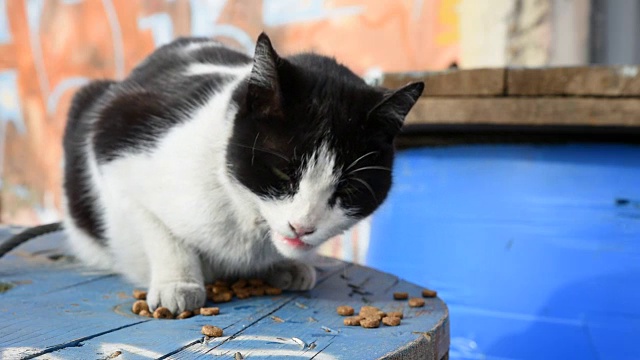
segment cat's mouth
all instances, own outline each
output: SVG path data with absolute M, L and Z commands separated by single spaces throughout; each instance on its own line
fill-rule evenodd
M 312 248 L 314 246 L 305 242 L 298 237 L 294 238 L 286 237 L 276 233 L 275 236 L 277 240 L 289 246 L 290 247 L 301 250 L 304 250 Z

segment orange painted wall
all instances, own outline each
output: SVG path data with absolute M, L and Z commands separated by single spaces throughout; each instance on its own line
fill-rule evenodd
M 70 100 L 75 90 L 91 78 L 121 78 L 156 47 L 178 36 L 197 35 L 214 37 L 240 48 L 252 49 L 255 38 L 263 29 L 269 34 L 280 53 L 285 54 L 307 49 L 333 56 L 362 75 L 373 69 L 389 72 L 444 69 L 459 58 L 457 6 L 458 0 L 122 0 L 0 0 L 0 156 L 2 175 L 0 222 L 30 224 L 55 220 L 60 216 L 61 192 L 61 137 Z

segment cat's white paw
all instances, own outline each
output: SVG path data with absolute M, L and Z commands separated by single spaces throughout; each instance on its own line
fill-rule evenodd
M 147 303 L 152 311 L 161 306 L 169 309 L 172 313 L 177 314 L 187 310 L 191 310 L 204 306 L 206 299 L 206 292 L 203 284 L 191 282 L 168 282 L 164 283 L 151 284 L 147 297 Z
M 299 291 L 303 291 L 311 289 L 316 285 L 316 269 L 311 265 L 300 262 L 285 262 L 276 265 L 271 269 L 267 277 L 267 281 L 272 285 L 286 290 Z

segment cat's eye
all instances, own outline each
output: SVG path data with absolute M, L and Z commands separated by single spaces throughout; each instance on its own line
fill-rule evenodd
M 280 179 L 284 181 L 291 181 L 291 178 L 285 173 L 281 170 L 275 167 L 273 167 L 271 168 L 274 174 Z

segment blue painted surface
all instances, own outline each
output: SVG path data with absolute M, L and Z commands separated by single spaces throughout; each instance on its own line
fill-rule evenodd
M 395 169 L 395 184 L 388 200 L 372 220 L 371 239 L 367 264 L 396 274 L 418 284 L 436 289 L 449 306 L 451 313 L 451 359 L 640 359 L 640 206 L 640 147 L 619 145 L 495 146 L 479 145 L 420 149 L 400 152 Z
M 238 351 L 248 359 L 285 358 L 326 360 L 337 359 L 373 359 L 423 340 L 425 332 L 432 341 L 430 346 L 422 345 L 422 349 L 439 349 L 441 359 L 448 348 L 448 316 L 446 307 L 440 299 L 427 299 L 425 308 L 409 309 L 406 302 L 392 300 L 393 291 L 407 291 L 417 295 L 422 288 L 391 275 L 363 267 L 325 258 L 319 265 L 319 285 L 312 291 L 261 297 L 220 304 L 220 315 L 212 317 L 197 316 L 184 320 L 155 320 L 131 314 L 133 287 L 118 276 L 85 268 L 65 257 L 59 258 L 62 234 L 43 236 L 27 243 L 0 259 L 0 283 L 15 285 L 11 289 L 0 293 L 0 359 L 20 359 L 35 356 L 45 359 L 106 359 L 118 351 L 122 353 L 117 359 L 146 359 L 155 358 L 188 359 L 220 357 L 231 358 Z M 366 329 L 343 326 L 342 317 L 335 313 L 336 306 L 346 304 L 359 307 L 366 301 L 387 311 L 404 309 L 405 318 L 400 326 Z M 205 341 L 199 330 L 206 323 L 224 328 L 225 337 Z M 5 228 L 0 228 L 0 241 L 6 239 L 11 233 Z M 302 340 L 302 346 L 292 338 Z

